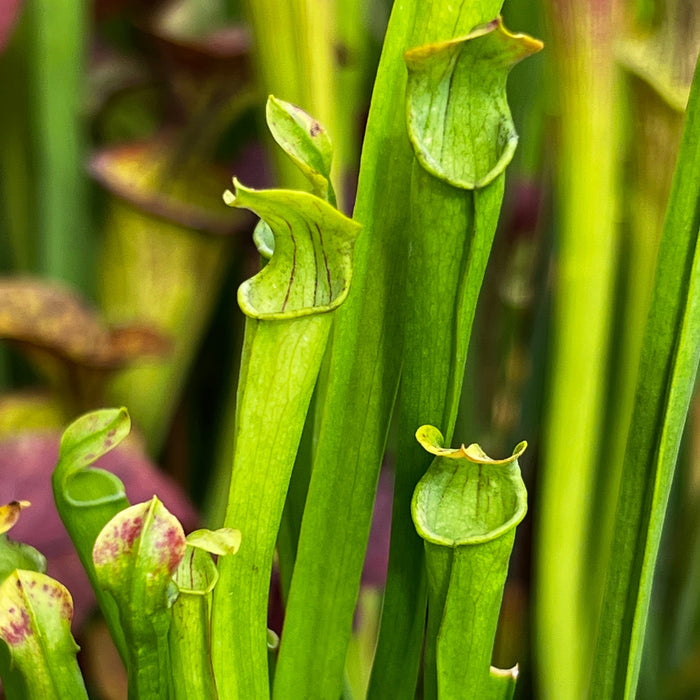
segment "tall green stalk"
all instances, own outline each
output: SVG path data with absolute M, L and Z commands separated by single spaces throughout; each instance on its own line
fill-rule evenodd
M 551 365 L 543 447 L 543 470 L 538 484 L 541 507 L 537 514 L 536 608 L 537 654 L 543 661 L 540 666 L 542 697 L 548 700 L 581 698 L 586 686 L 595 622 L 599 585 L 586 568 L 582 554 L 588 547 L 590 508 L 597 465 L 605 468 L 600 446 L 602 423 L 601 407 L 605 399 L 617 250 L 616 207 L 618 110 L 612 40 L 614 23 L 613 2 L 583 3 L 568 0 L 548 3 L 557 84 L 559 151 L 555 184 L 558 204 Z
M 398 448 L 395 473 L 391 555 L 382 616 L 382 626 L 373 670 L 371 696 L 413 697 L 423 637 L 426 601 L 422 543 L 413 533 L 407 518 L 412 492 L 431 461 L 411 438 L 417 426 L 430 422 L 442 426 L 451 441 L 458 409 L 467 353 L 476 306 L 499 215 L 504 183 L 502 172 L 513 153 L 517 139 L 505 98 L 506 75 L 514 63 L 542 46 L 536 41 L 508 34 L 501 25 L 492 23 L 453 43 L 424 47 L 408 53 L 409 73 L 408 108 L 409 130 L 416 155 L 413 170 L 410 207 L 408 278 L 405 299 L 404 363 L 398 409 Z M 415 125 L 423 115 L 441 111 L 440 98 L 450 100 L 445 120 L 436 120 L 430 131 L 422 134 Z M 456 50 L 457 55 L 447 91 L 442 62 Z M 480 145 L 472 151 L 463 150 L 458 159 L 450 160 L 467 143 Z M 427 170 L 421 160 L 440 165 Z M 509 133 L 511 137 L 499 142 L 499 133 Z M 481 178 L 491 181 L 482 186 L 476 184 Z
M 591 698 L 633 698 L 636 691 L 653 578 L 663 523 L 682 433 L 700 358 L 700 254 L 698 250 L 700 231 L 700 73 L 697 69 L 689 101 L 685 127 L 660 247 L 654 288 L 644 341 L 634 408 L 625 456 L 612 550 L 605 591 L 590 694 Z
M 241 547 L 236 562 L 219 561 L 220 582 L 214 592 L 212 620 L 212 658 L 218 690 L 223 698 L 263 698 L 268 696 L 267 641 L 267 604 L 272 560 L 284 502 L 307 411 L 325 349 L 333 318 L 331 312 L 345 300 L 350 283 L 352 250 L 359 226 L 317 197 L 307 193 L 279 190 L 253 191 L 236 184 L 236 194 L 226 193 L 230 205 L 249 208 L 262 217 L 274 233 L 274 255 L 262 271 L 239 288 L 239 304 L 247 317 L 237 400 L 234 455 L 225 525 L 241 530 Z
M 8 107 L 0 111 L 0 205 L 2 213 L 0 220 L 0 235 L 8 241 L 0 252 L 3 271 L 10 270 L 31 271 L 36 263 L 36 216 L 31 203 L 34 196 L 31 179 L 31 145 L 29 117 L 28 74 L 28 57 L 24 47 L 29 27 L 26 16 L 20 18 L 13 36 L 0 57 L 0 82 L 3 94 L 3 101 Z
M 297 105 L 314 116 L 329 129 L 331 134 L 340 134 L 343 130 L 336 117 L 340 112 L 336 100 L 333 39 L 335 32 L 335 3 L 309 0 L 292 0 L 282 3 L 272 0 L 245 0 L 245 13 L 257 41 L 254 54 L 259 83 L 266 92 Z M 280 181 L 287 187 L 304 186 L 297 170 L 281 152 L 274 150 L 274 155 Z M 271 26 L 275 27 L 274 38 L 270 37 Z
M 94 261 L 94 246 L 88 222 L 87 182 L 85 171 L 85 136 L 81 121 L 84 86 L 87 16 L 87 3 L 82 0 L 37 1 L 27 4 L 26 10 L 29 14 L 31 66 L 32 132 L 36 150 L 37 184 L 36 196 L 41 203 L 38 214 L 40 269 L 51 277 L 63 279 L 90 291 L 95 281 L 91 277 Z
M 366 38 L 361 21 L 365 0 L 335 0 L 320 3 L 313 0 L 293 0 L 283 3 L 273 0 L 247 0 L 243 4 L 249 25 L 255 38 L 253 58 L 262 94 L 270 94 L 298 106 L 319 120 L 333 139 L 332 179 L 335 184 L 339 209 L 344 210 L 345 181 L 356 172 L 359 148 L 357 121 L 360 115 Z M 303 476 L 310 470 L 311 454 L 310 449 L 314 408 L 310 409 L 309 441 L 304 440 L 299 450 L 297 460 L 299 464 L 293 475 L 279 541 L 280 568 L 285 591 L 291 576 L 308 479 Z M 271 152 L 276 167 L 278 180 L 286 187 L 307 187 L 298 169 L 286 155 L 276 149 Z M 230 443 L 223 439 L 218 462 L 223 465 L 230 465 Z M 228 413 L 235 413 L 236 394 L 232 389 L 228 399 Z M 270 38 L 270 26 L 275 26 L 274 40 Z
M 425 545 L 429 600 L 428 626 L 425 644 L 424 677 L 424 697 L 428 700 L 452 698 L 463 700 L 494 700 L 512 696 L 517 678 L 517 666 L 509 672 L 491 668 L 491 657 L 506 576 L 517 524 L 524 518 L 527 508 L 527 496 L 517 460 L 527 446 L 523 441 L 516 447 L 511 457 L 503 460 L 491 460 L 476 443 L 456 449 L 445 448 L 443 435 L 430 425 L 419 428 L 415 437 L 435 459 L 417 485 L 411 504 L 411 512 L 416 528 Z
M 340 693 L 345 658 L 368 533 L 375 487 L 403 357 L 402 306 L 394 301 L 404 296 L 406 256 L 412 244 L 419 260 L 420 242 L 411 243 L 407 234 L 412 226 L 410 209 L 411 177 L 428 182 L 431 176 L 419 174 L 407 136 L 405 117 L 395 105 L 403 103 L 406 84 L 402 53 L 409 49 L 467 34 L 475 25 L 494 19 L 501 5 L 494 1 L 463 4 L 459 8 L 408 2 L 395 4 L 379 68 L 365 140 L 355 217 L 366 228 L 358 243 L 353 289 L 345 307 L 339 312 L 333 338 L 328 382 L 321 410 L 320 430 L 287 609 L 274 690 L 275 697 L 334 697 Z M 455 211 L 446 216 L 457 232 L 471 228 L 472 195 L 454 194 Z M 425 191 L 425 211 L 439 211 L 445 200 L 433 193 L 450 189 L 436 180 L 434 189 Z M 460 187 L 487 185 L 476 178 Z M 429 115 L 416 117 L 424 120 L 429 132 L 433 125 Z M 467 169 L 472 165 L 468 154 L 461 152 Z M 493 233 L 490 222 L 483 230 Z M 409 643 L 415 647 L 416 631 Z

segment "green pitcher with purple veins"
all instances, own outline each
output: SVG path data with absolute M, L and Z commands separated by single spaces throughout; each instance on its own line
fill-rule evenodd
M 212 618 L 212 659 L 218 690 L 226 698 L 265 697 L 269 694 L 267 612 L 270 572 L 285 499 L 308 408 L 329 337 L 335 311 L 346 299 L 351 283 L 353 248 L 361 226 L 340 213 L 326 199 L 301 191 L 273 190 L 258 191 L 246 188 L 234 179 L 235 193 L 228 191 L 223 196 L 228 205 L 250 209 L 266 223 L 257 229 L 272 257 L 261 271 L 238 288 L 238 303 L 246 318 L 245 333 L 237 399 L 233 462 L 224 525 L 241 530 L 241 548 L 235 562 L 224 560 L 219 563 L 220 582 L 214 592 Z M 327 177 L 330 164 L 330 145 L 321 126 L 294 106 L 271 98 L 268 103 L 268 116 L 274 136 L 325 198 L 333 197 Z

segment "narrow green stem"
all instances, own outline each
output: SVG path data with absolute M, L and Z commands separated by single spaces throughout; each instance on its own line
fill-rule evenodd
M 697 68 L 688 106 L 684 132 L 660 246 L 653 295 L 645 333 L 634 408 L 625 456 L 610 562 L 607 574 L 589 698 L 635 698 L 654 573 L 664 519 L 684 425 L 700 358 L 700 252 L 697 245 L 700 232 L 700 73 Z
M 217 697 L 216 689 L 210 655 L 209 630 L 210 595 L 193 595 L 181 593 L 172 608 L 172 619 L 169 635 L 172 676 L 176 680 L 173 690 L 174 700 L 211 700 Z
M 131 632 L 126 633 L 133 640 L 129 647 L 129 657 L 127 662 L 128 676 L 128 700 L 141 700 L 145 698 L 161 698 L 165 700 L 170 700 L 173 694 L 169 647 L 167 639 L 167 630 L 159 629 L 146 639 L 140 640 L 136 637 L 131 637 Z
M 342 128 L 336 123 L 335 76 L 333 55 L 334 19 L 334 3 L 319 3 L 312 0 L 290 0 L 281 4 L 275 0 L 246 0 L 245 5 L 248 21 L 258 39 L 254 56 L 260 82 L 266 91 L 299 106 L 319 119 L 333 134 L 342 133 Z M 287 187 L 304 186 L 299 173 L 284 154 L 276 150 L 274 154 L 280 181 Z M 268 39 L 271 26 L 275 27 L 274 42 Z
M 81 123 L 85 52 L 85 35 L 87 20 L 87 3 L 82 0 L 39 1 L 26 5 L 30 14 L 32 63 L 31 68 L 34 138 L 37 144 L 38 196 L 41 202 L 39 212 L 40 266 L 47 275 L 69 281 L 86 290 L 91 290 L 94 283 L 90 273 L 94 270 L 94 240 L 90 235 L 87 217 L 89 209 L 86 202 L 87 182 L 84 167 L 84 134 Z
M 354 282 L 348 301 L 339 312 L 334 332 L 328 385 L 321 410 L 319 436 L 288 603 L 274 691 L 275 697 L 337 697 L 342 689 L 343 669 L 368 535 L 375 490 L 402 361 L 402 312 L 395 300 L 404 293 L 409 211 L 407 207 L 413 157 L 406 133 L 405 115 L 395 105 L 403 103 L 406 85 L 403 51 L 431 41 L 443 40 L 468 31 L 488 16 L 489 3 L 463 4 L 456 8 L 445 4 L 408 2 L 395 4 L 376 81 L 363 152 L 355 218 L 366 227 L 357 245 Z
M 479 545 L 459 547 L 455 549 L 442 619 L 437 651 L 438 697 L 478 700 L 488 697 L 491 680 L 490 664 L 498 621 L 498 613 L 500 609 L 509 561 L 515 538 L 515 528 L 499 538 Z
M 2 263 L 3 272 L 14 271 L 31 272 L 36 266 L 36 212 L 32 203 L 34 195 L 31 166 L 31 147 L 28 94 L 28 57 L 24 47 L 29 28 L 26 16 L 20 19 L 13 38 L 3 51 L 0 61 L 0 83 L 3 87 L 3 99 L 9 107 L 0 111 L 0 202 L 2 209 L 0 233 L 6 239 L 10 249 L 1 251 L 8 256 Z
M 520 443 L 511 457 L 504 460 L 491 460 L 477 444 L 452 450 L 444 447 L 443 436 L 433 426 L 422 426 L 416 435 L 421 445 L 436 457 L 416 487 L 411 505 L 411 512 L 416 531 L 425 542 L 429 603 L 428 628 L 425 641 L 424 694 L 426 700 L 445 698 L 464 700 L 481 700 L 498 697 L 512 686 L 512 673 L 491 671 L 491 658 L 505 581 L 517 525 L 526 513 L 526 494 L 517 459 L 525 448 L 525 443 Z
M 262 217 L 274 235 L 274 254 L 262 271 L 242 284 L 238 293 L 239 304 L 247 317 L 239 381 L 233 463 L 224 525 L 241 530 L 241 548 L 235 559 L 219 561 L 220 580 L 214 592 L 212 620 L 212 657 L 217 686 L 223 698 L 265 698 L 269 693 L 267 654 L 267 603 L 273 555 L 288 486 L 313 390 L 317 379 L 333 319 L 332 311 L 342 304 L 348 292 L 352 273 L 352 253 L 359 226 L 339 213 L 325 201 L 307 193 L 278 190 L 255 192 L 236 183 L 236 195 L 226 192 L 224 198 L 231 205 L 251 208 Z
M 413 177 L 426 184 L 417 185 L 421 203 L 411 227 L 411 250 L 407 274 L 414 284 L 407 284 L 404 361 L 399 408 L 399 441 L 396 462 L 392 524 L 392 543 L 379 639 L 370 691 L 371 697 L 382 698 L 390 689 L 395 697 L 413 698 L 422 645 L 426 598 L 423 565 L 423 545 L 410 520 L 410 500 L 416 485 L 430 464 L 431 458 L 412 438 L 417 426 L 428 423 L 444 427 L 448 442 L 452 438 L 460 396 L 467 350 L 479 292 L 495 231 L 503 190 L 504 176 L 476 195 L 452 187 L 428 175 L 416 164 Z M 478 204 L 476 219 L 473 211 L 475 200 Z
M 415 154 L 410 201 L 409 253 L 405 305 L 404 364 L 400 397 L 392 545 L 379 644 L 374 669 L 372 692 L 378 699 L 389 694 L 412 699 L 419 661 L 425 605 L 422 553 L 408 519 L 409 501 L 418 481 L 429 465 L 429 456 L 413 442 L 416 427 L 428 423 L 439 425 L 451 440 L 457 414 L 473 320 L 503 198 L 504 178 L 502 173 L 513 154 L 517 139 L 505 98 L 506 76 L 513 64 L 541 47 L 538 41 L 508 33 L 499 22 L 491 22 L 456 40 L 417 48 L 405 54 L 409 69 L 407 121 Z M 499 10 L 495 3 L 483 12 Z
M 588 543 L 598 544 L 598 522 L 592 527 L 588 517 L 595 494 L 596 471 L 611 469 L 601 446 L 608 373 L 618 247 L 617 200 L 618 106 L 612 45 L 614 24 L 612 3 L 587 4 L 568 1 L 548 3 L 554 37 L 561 146 L 555 184 L 559 201 L 550 370 L 543 445 L 543 467 L 539 484 L 542 504 L 537 520 L 535 636 L 538 658 L 548 660 L 540 666 L 543 696 L 555 700 L 579 699 L 585 693 L 600 594 L 600 582 L 585 566 Z
M 270 322 L 247 318 L 237 412 L 236 445 L 227 509 L 224 524 L 242 532 L 242 543 L 238 556 L 219 562 L 220 579 L 214 593 L 214 611 L 212 631 L 213 660 L 218 688 L 224 698 L 265 698 L 268 693 L 267 648 L 267 608 L 272 559 L 288 484 L 301 435 L 305 416 L 330 329 L 331 316 L 327 314 L 286 321 Z

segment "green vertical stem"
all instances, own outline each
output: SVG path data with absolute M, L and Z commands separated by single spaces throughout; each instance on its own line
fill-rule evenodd
M 316 400 L 316 394 L 314 394 L 302 435 L 286 499 L 277 543 L 282 597 L 286 600 L 292 576 L 304 506 L 310 478 L 313 430 Z
M 409 505 L 412 492 L 430 462 L 424 450 L 412 449 L 416 427 L 432 421 L 444 427 L 450 440 L 456 420 L 472 324 L 503 198 L 504 178 L 502 173 L 513 152 L 517 140 L 505 99 L 506 75 L 515 62 L 542 47 L 540 43 L 525 37 L 510 34 L 496 21 L 456 41 L 422 47 L 405 54 L 410 71 L 408 95 L 408 124 L 416 156 L 413 169 L 405 314 L 404 364 L 399 405 L 398 446 L 392 531 L 392 546 L 380 637 L 374 670 L 372 692 L 375 697 L 414 697 L 425 615 L 425 601 L 422 551 L 409 523 Z M 491 183 L 478 189 L 465 188 L 466 181 Z M 444 64 L 451 66 L 446 78 Z M 498 12 L 495 4 L 488 10 Z
M 490 666 L 499 614 L 493 614 L 500 609 L 508 566 L 515 539 L 515 528 L 498 539 L 470 547 L 455 547 L 441 623 L 441 631 L 437 647 L 437 676 L 438 698 L 454 698 L 480 700 L 489 696 L 489 686 L 491 682 Z
M 329 379 L 321 412 L 319 437 L 287 609 L 274 690 L 275 698 L 304 697 L 314 698 L 337 697 L 341 692 L 345 657 L 360 580 L 378 474 L 401 366 L 403 330 L 399 300 L 404 292 L 408 219 L 407 206 L 413 157 L 406 134 L 405 115 L 396 105 L 403 104 L 406 82 L 403 54 L 406 49 L 468 33 L 473 26 L 496 15 L 501 3 L 476 2 L 455 7 L 435 3 L 398 2 L 394 6 L 376 81 L 363 152 L 355 217 L 365 228 L 358 242 L 353 286 L 347 302 L 337 315 L 332 344 Z
M 629 282 L 625 312 L 628 335 L 623 346 L 630 355 L 621 360 L 620 367 L 638 367 L 651 295 L 658 249 L 673 173 L 671 166 L 677 159 L 694 65 L 700 43 L 700 16 L 692 12 L 693 0 L 674 0 L 661 4 L 657 3 L 656 13 L 643 22 L 638 17 L 638 24 L 618 49 L 618 58 L 625 70 L 634 119 L 629 120 L 632 150 L 625 192 L 630 224 L 629 241 Z M 676 487 L 677 498 L 673 499 L 664 537 L 664 572 L 656 578 L 653 604 L 665 613 L 651 617 L 646 637 L 640 692 L 643 697 L 654 698 L 663 694 L 669 669 L 678 669 L 693 647 L 691 610 L 697 603 L 697 580 L 691 572 L 697 565 L 697 549 L 688 533 L 696 531 L 696 519 L 689 515 L 698 509 L 691 482 L 692 459 L 682 458 L 679 464 L 681 481 Z M 627 428 L 634 407 L 636 375 L 628 371 L 618 373 L 625 382 L 624 405 Z M 611 430 L 615 461 L 621 473 L 628 430 L 617 430 L 614 425 Z M 611 538 L 614 531 L 618 489 L 609 489 L 608 526 Z
M 317 370 L 322 358 L 332 318 L 326 314 L 299 319 L 273 322 L 247 319 L 237 407 L 236 446 L 224 526 L 240 529 L 243 543 L 237 556 L 219 563 L 220 579 L 214 593 L 213 643 L 213 660 L 218 688 L 224 698 L 262 698 L 268 695 L 267 652 L 267 604 L 274 547 L 289 480 L 315 378 L 313 370 L 293 371 L 302 362 Z M 280 377 L 284 377 L 286 401 L 268 401 L 268 397 L 280 391 Z
M 85 37 L 87 18 L 87 4 L 82 0 L 39 0 L 26 5 L 31 33 L 31 96 L 33 107 L 33 139 L 36 145 L 37 185 L 36 198 L 42 203 L 37 213 L 41 259 L 38 266 L 49 276 L 65 280 L 90 291 L 94 282 L 92 278 L 94 249 L 89 230 L 87 196 L 87 183 L 84 171 L 85 145 L 81 119 L 85 65 Z
M 238 302 L 247 317 L 237 400 L 234 452 L 225 524 L 241 531 L 241 548 L 234 561 L 219 560 L 220 580 L 214 592 L 212 619 L 212 657 L 217 686 L 223 698 L 263 698 L 269 696 L 267 632 L 267 608 L 272 561 L 288 485 L 333 318 L 330 312 L 343 302 L 349 290 L 353 246 L 360 227 L 319 198 L 306 193 L 277 190 L 257 192 L 236 184 L 236 197 L 227 191 L 225 198 L 231 205 L 251 208 L 262 217 L 274 234 L 274 255 L 262 271 L 239 287 Z
M 644 340 L 637 388 L 622 476 L 614 536 L 604 594 L 600 629 L 598 634 L 590 698 L 635 698 L 654 573 L 663 524 L 682 433 L 700 358 L 700 253 L 697 248 L 700 231 L 700 73 L 697 69 L 689 101 L 684 132 L 660 246 L 653 294 Z
M 357 146 L 353 118 L 358 97 L 345 92 L 342 105 L 338 99 L 340 81 L 336 59 L 336 36 L 339 20 L 336 10 L 336 2 L 318 2 L 314 0 L 292 0 L 280 3 L 276 0 L 244 0 L 246 17 L 256 39 L 254 58 L 259 83 L 265 92 L 297 105 L 318 119 L 326 128 L 334 141 L 333 179 L 350 168 L 349 162 L 356 158 Z M 302 474 L 309 471 L 311 460 L 311 442 L 304 439 L 297 457 L 299 467 L 293 475 L 289 492 L 290 505 L 285 511 L 280 542 L 280 562 L 285 590 L 290 579 L 308 481 Z M 280 182 L 286 187 L 306 188 L 307 184 L 286 153 L 275 149 L 272 153 Z M 343 208 L 343 186 L 336 187 L 339 207 Z M 346 71 L 341 71 L 344 88 L 350 84 Z M 270 26 L 275 28 L 274 42 L 269 39 Z M 316 413 L 312 403 L 310 418 Z
M 543 465 L 537 533 L 536 592 L 536 635 L 542 697 L 551 700 L 583 697 L 592 650 L 591 645 L 595 616 L 588 605 L 597 599 L 596 581 L 591 581 L 582 556 L 589 540 L 588 518 L 596 467 L 607 468 L 599 450 L 602 424 L 600 408 L 604 400 L 617 242 L 616 222 L 617 138 L 616 85 L 612 49 L 614 23 L 613 2 L 579 3 L 568 0 L 548 4 L 558 90 L 560 154 L 556 185 L 559 230 L 553 316 L 550 387 L 544 431 Z
M 25 12 L 15 29 L 14 35 L 0 57 L 0 82 L 6 107 L 0 111 L 0 236 L 7 239 L 7 243 L 3 241 L 0 255 L 7 254 L 7 259 L 2 259 L 0 268 L 4 272 L 13 270 L 29 272 L 36 263 L 35 212 L 32 201 L 35 194 L 32 186 L 29 115 L 27 76 L 28 62 L 25 48 L 28 26 Z
M 424 541 L 429 598 L 424 667 L 424 697 L 428 700 L 482 700 L 496 698 L 513 686 L 513 673 L 504 672 L 492 673 L 491 658 L 505 581 L 517 525 L 527 513 L 527 497 L 517 460 L 527 443 L 519 443 L 511 457 L 504 460 L 492 460 L 476 444 L 456 449 L 444 448 L 444 438 L 436 428 L 425 424 L 417 431 L 416 438 L 435 458 L 415 489 L 411 504 L 411 514 L 417 532 Z
M 488 259 L 503 192 L 504 176 L 476 196 L 456 189 L 433 178 L 416 165 L 413 179 L 433 179 L 432 186 L 420 188 L 424 197 L 412 226 L 407 274 L 414 283 L 406 285 L 406 328 L 401 393 L 399 399 L 399 434 L 392 515 L 392 544 L 382 617 L 382 625 L 372 677 L 371 697 L 382 698 L 390 691 L 395 698 L 413 698 L 419 666 L 425 620 L 426 593 L 423 563 L 423 542 L 416 534 L 410 519 L 410 502 L 415 486 L 430 464 L 431 458 L 420 445 L 410 438 L 416 427 L 427 423 L 444 426 L 447 443 L 452 439 L 461 390 L 467 350 L 479 291 Z M 439 198 L 440 208 L 431 207 L 430 194 Z M 439 190 L 450 191 L 451 209 Z M 474 224 L 474 200 L 482 198 Z M 439 221 L 428 221 L 438 215 Z
M 334 29 L 335 33 L 333 49 L 336 81 L 336 90 L 334 102 L 335 112 L 335 122 L 331 132 L 334 144 L 335 164 L 334 172 L 341 203 L 347 206 L 352 203 L 345 202 L 344 194 L 348 189 L 347 184 L 355 184 L 359 163 L 361 140 L 361 131 L 358 127 L 362 119 L 368 97 L 369 68 L 368 64 L 369 52 L 368 20 L 367 13 L 370 3 L 366 0 L 336 0 L 335 23 Z

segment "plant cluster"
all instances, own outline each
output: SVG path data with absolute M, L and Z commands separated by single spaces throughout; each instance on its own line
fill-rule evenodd
M 650 68 L 669 47 L 700 40 L 700 19 L 689 9 L 695 39 L 676 36 L 684 0 L 625 7 L 611 0 L 528 3 L 476 0 L 454 3 L 396 0 L 386 25 L 360 151 L 353 123 L 362 111 L 363 81 L 373 52 L 360 18 L 383 3 L 251 0 L 242 7 L 255 47 L 244 30 L 206 33 L 237 15 L 237 3 L 170 2 L 127 25 L 104 23 L 118 41 L 126 26 L 162 46 L 167 85 L 160 97 L 179 106 L 169 129 L 139 134 L 139 144 L 109 144 L 110 129 L 133 136 L 145 127 L 109 116 L 148 113 L 154 87 L 121 61 L 120 85 L 92 114 L 105 144 L 89 168 L 106 193 L 99 263 L 89 253 L 83 145 L 56 152 L 61 98 L 49 43 L 41 38 L 58 7 L 26 6 L 0 63 L 0 72 L 20 66 L 47 90 L 31 96 L 30 110 L 45 140 L 34 145 L 47 211 L 11 218 L 3 226 L 17 269 L 45 274 L 0 280 L 0 333 L 24 353 L 0 357 L 8 388 L 21 373 L 44 377 L 47 393 L 8 397 L 0 438 L 10 441 L 51 428 L 58 459 L 42 477 L 85 573 L 124 668 L 129 700 L 348 698 L 445 700 L 691 698 L 700 685 L 692 660 L 700 647 L 700 536 L 694 435 L 681 450 L 700 354 L 700 73 L 690 82 L 697 52 L 672 78 Z M 20 492 L 0 510 L 0 675 L 7 698 L 88 698 L 98 693 L 80 668 L 71 623 L 79 603 L 35 546 L 19 542 L 31 494 Z M 169 510 L 151 466 L 135 466 L 120 479 L 106 461 L 126 449 L 177 465 L 179 430 L 221 414 L 218 446 L 202 426 L 198 457 L 209 466 L 189 484 L 208 528 L 196 528 L 186 503 Z M 623 69 L 631 96 L 650 100 L 648 134 L 665 129 L 678 142 L 675 175 L 667 167 L 652 187 L 649 168 L 624 168 L 614 152 L 633 120 L 611 129 Z M 14 114 L 0 115 L 1 205 L 14 215 L 30 201 L 10 132 L 30 128 Z M 265 93 L 272 162 L 286 188 L 269 187 L 269 176 L 245 165 L 247 112 Z M 364 583 L 374 546 L 373 516 L 387 473 L 393 485 L 388 557 L 374 586 Z M 535 149 L 555 127 L 554 243 L 543 236 L 545 165 Z M 208 354 L 234 371 L 233 388 L 217 402 L 204 387 Z M 539 40 L 506 29 L 501 12 L 511 21 L 539 18 L 554 60 L 543 72 Z M 626 238 L 617 224 L 620 181 L 631 188 Z M 98 314 L 80 296 L 45 278 L 67 279 L 99 299 Z M 237 160 L 232 189 L 224 191 L 214 161 Z M 463 432 L 475 433 L 492 454 L 514 447 L 509 457 L 493 459 L 477 442 L 451 447 Z M 64 41 L 83 36 L 85 16 L 71 9 Z M 559 120 L 532 87 L 548 80 Z M 685 556 L 675 582 L 656 562 Z M 80 79 L 82 57 L 71 56 L 64 85 Z M 531 615 L 517 608 L 533 569 Z M 147 481 L 143 498 L 127 496 L 136 471 Z M 520 71 L 511 110 L 505 91 L 512 70 Z M 670 610 L 668 622 L 650 624 L 651 605 Z M 534 497 L 534 526 L 519 527 L 528 512 L 527 485 Z M 62 196 L 82 206 L 75 222 L 61 206 Z M 96 267 L 94 288 L 72 249 Z M 252 232 L 253 256 L 238 243 L 240 231 Z M 688 494 L 671 491 L 677 464 Z M 686 525 L 695 534 L 680 546 L 674 540 Z M 525 150 L 518 153 L 517 119 L 522 119 Z M 627 149 L 641 165 L 649 146 Z M 616 22 L 630 33 L 615 47 Z M 280 30 L 273 42 L 268 35 L 272 16 Z M 239 313 L 220 300 L 235 295 Z M 506 188 L 510 168 L 519 186 Z M 503 377 L 490 369 L 500 357 Z

